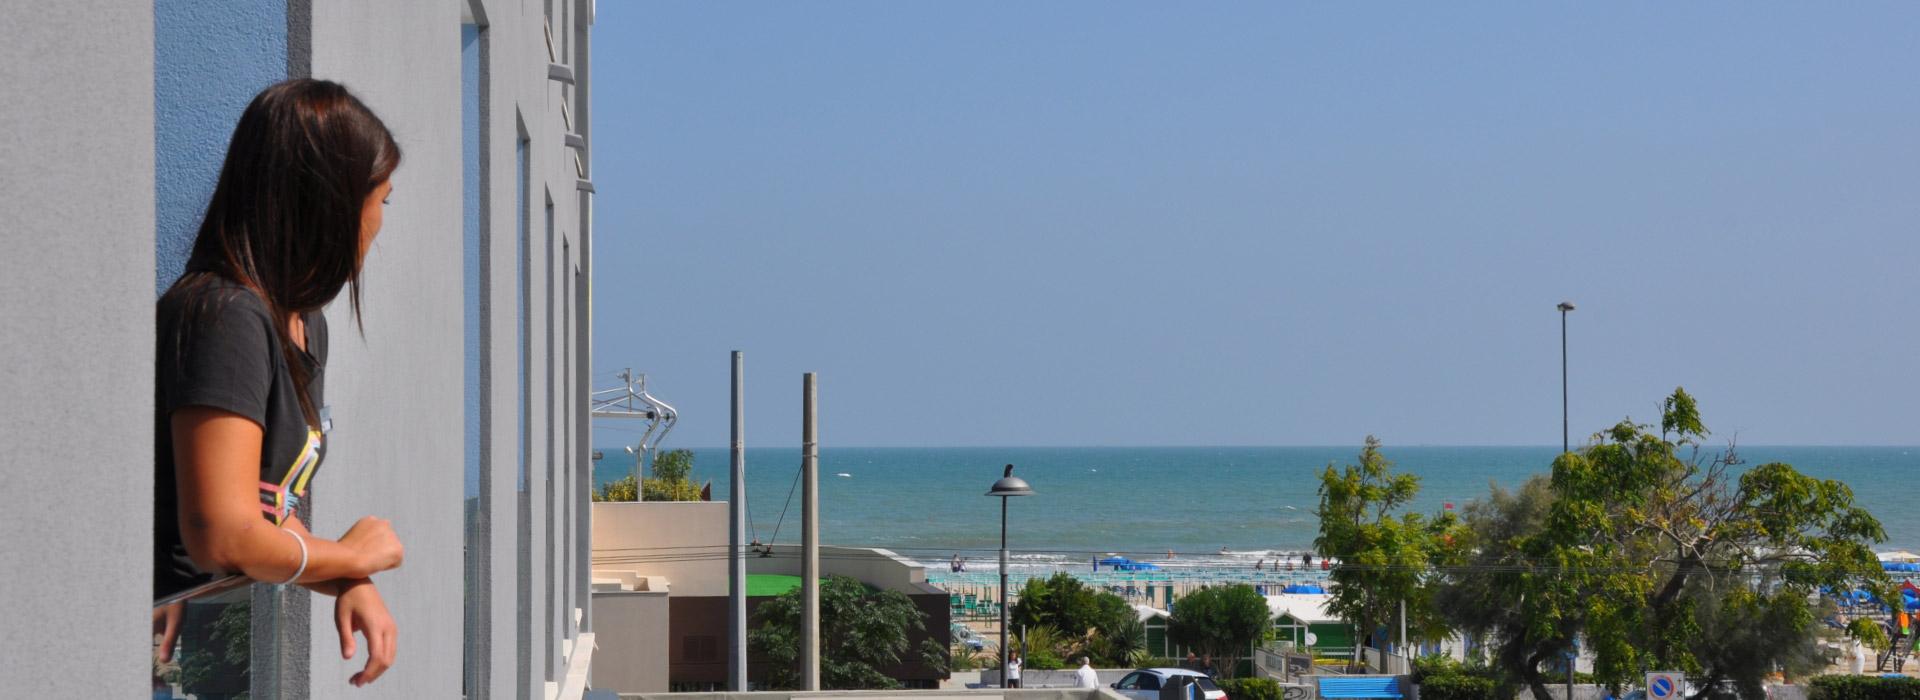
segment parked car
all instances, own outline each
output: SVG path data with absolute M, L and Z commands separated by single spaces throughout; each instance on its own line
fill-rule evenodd
M 1228 700 L 1227 694 L 1216 685 L 1211 678 L 1202 673 L 1182 668 L 1152 668 L 1135 670 L 1111 686 L 1117 692 L 1134 700 L 1158 700 L 1162 687 L 1171 678 L 1179 676 L 1192 677 L 1204 693 L 1205 700 Z
M 973 651 L 980 651 L 984 649 L 986 643 L 981 639 L 968 627 L 959 623 L 951 623 L 950 628 L 951 637 L 956 644 L 960 644 Z

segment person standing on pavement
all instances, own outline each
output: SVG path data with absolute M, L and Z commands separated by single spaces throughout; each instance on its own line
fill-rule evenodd
M 1006 688 L 1021 688 L 1021 674 L 1022 662 L 1018 653 L 1015 653 L 1010 656 L 1006 672 Z
M 1091 668 L 1089 659 L 1085 655 L 1078 658 L 1080 665 L 1076 672 L 1076 688 L 1097 689 L 1100 685 L 1097 672 Z

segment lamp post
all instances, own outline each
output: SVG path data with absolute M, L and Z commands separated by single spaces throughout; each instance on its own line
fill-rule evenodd
M 1001 521 L 1001 543 L 999 555 L 999 618 L 1000 635 L 999 652 L 1001 688 L 1007 687 L 1008 641 L 1008 630 L 1009 624 L 1007 607 L 1008 587 L 1007 498 L 1033 495 L 1034 491 L 1023 479 L 1011 475 L 1015 465 L 1007 464 L 1002 478 L 995 482 L 985 495 L 1002 498 Z
M 1568 301 L 1564 301 L 1556 305 L 1562 316 L 1562 361 L 1563 417 L 1563 454 L 1570 451 L 1567 388 L 1567 313 L 1575 309 L 1575 305 Z

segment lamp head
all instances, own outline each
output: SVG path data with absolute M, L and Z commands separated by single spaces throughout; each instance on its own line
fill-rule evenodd
M 1563 312 L 1568 312 L 1574 310 L 1575 308 L 1574 304 L 1569 301 L 1564 301 L 1557 304 L 1557 309 Z
M 985 495 L 1001 497 L 1029 496 L 1034 494 L 1033 489 L 1022 479 L 1012 475 L 1013 465 L 1007 464 L 1003 473 L 1003 477 L 996 481 Z

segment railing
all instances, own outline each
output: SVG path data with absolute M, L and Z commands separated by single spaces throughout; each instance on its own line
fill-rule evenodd
M 1253 658 L 1254 671 L 1256 675 L 1284 682 L 1297 678 L 1314 674 L 1315 666 L 1311 655 L 1300 653 L 1285 649 L 1263 647 L 1255 650 Z

